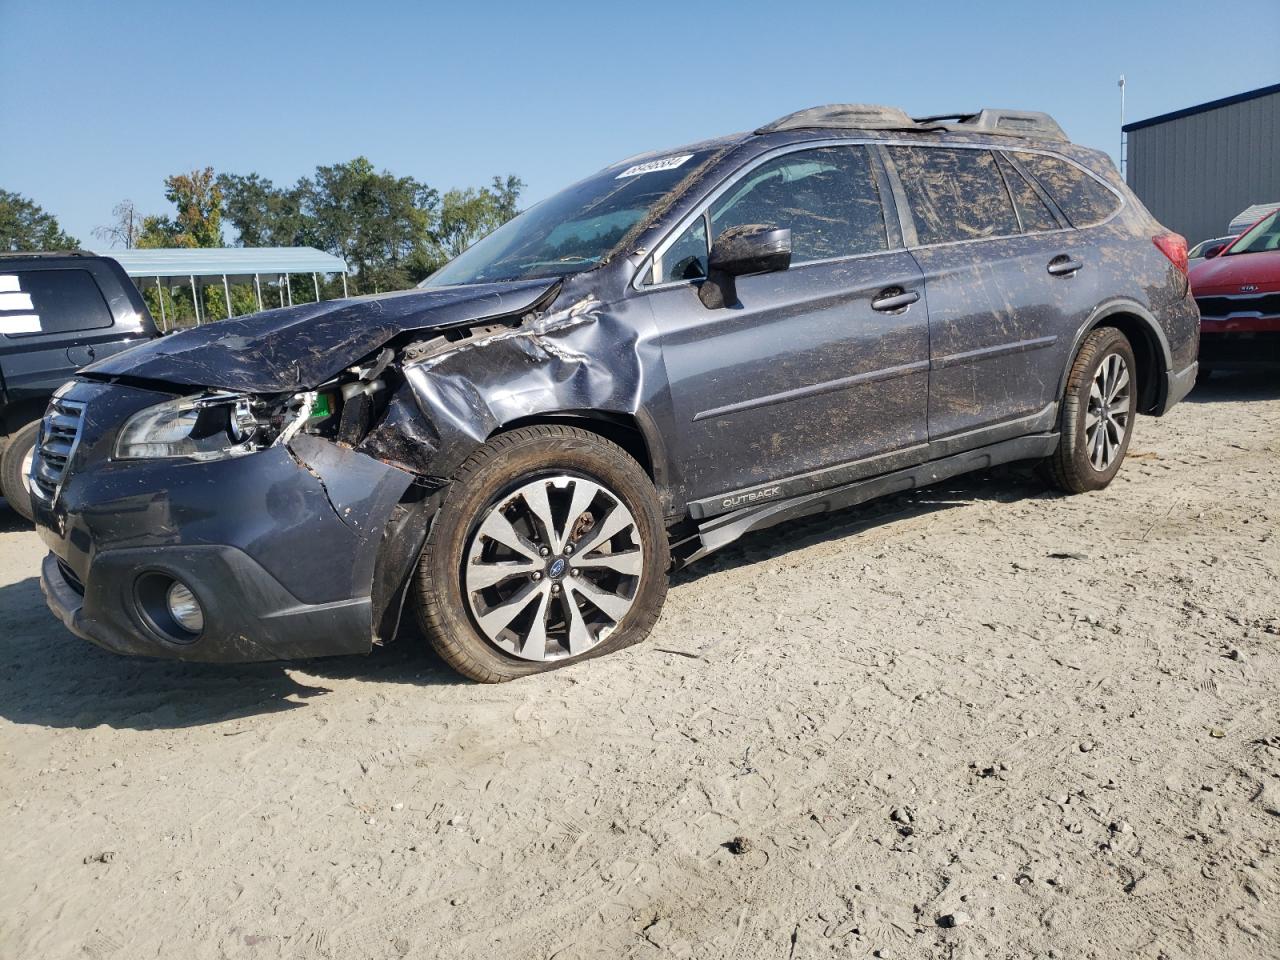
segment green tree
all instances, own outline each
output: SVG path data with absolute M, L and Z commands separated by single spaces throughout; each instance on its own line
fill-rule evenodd
M 221 231 L 222 203 L 223 198 L 211 166 L 185 174 L 176 174 L 165 178 L 166 198 L 177 207 L 175 217 L 147 216 L 143 221 L 142 232 L 136 244 L 140 247 L 220 247 L 224 245 Z
M 451 259 L 513 217 L 518 211 L 518 200 L 525 184 L 518 176 L 508 175 L 505 179 L 495 176 L 490 187 L 449 190 L 441 199 L 439 221 L 432 233 L 438 255 L 438 266 Z
M 309 233 L 319 246 L 342 257 L 355 270 L 357 286 L 363 293 L 406 288 L 415 280 L 414 265 L 428 241 L 440 196 L 435 190 L 411 177 L 397 177 L 386 171 L 378 173 L 366 157 L 358 157 L 349 162 L 317 168 L 314 179 L 305 178 L 298 183 L 304 215 L 309 219 Z
M 29 199 L 19 194 L 0 189 L 0 250 L 13 252 L 24 251 L 41 251 L 74 249 L 79 247 L 79 240 L 63 232 L 54 216 Z
M 220 174 L 215 182 L 222 193 L 224 217 L 237 230 L 237 245 L 249 247 L 311 245 L 310 223 L 302 210 L 303 195 L 300 187 L 278 188 L 269 180 L 253 173 L 248 175 Z

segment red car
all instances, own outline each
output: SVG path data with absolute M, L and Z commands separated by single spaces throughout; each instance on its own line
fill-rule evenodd
M 1219 369 L 1280 362 L 1280 210 L 1275 210 L 1257 222 L 1218 254 L 1195 265 L 1188 273 L 1193 293 L 1201 313 L 1200 369 L 1203 374 Z

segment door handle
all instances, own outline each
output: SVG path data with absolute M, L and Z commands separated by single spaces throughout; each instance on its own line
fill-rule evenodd
M 1047 267 L 1048 273 L 1055 276 L 1068 276 L 1073 274 L 1080 270 L 1083 266 L 1083 261 L 1066 255 L 1061 255 L 1051 260 Z
M 892 312 L 905 309 L 910 305 L 917 302 L 920 298 L 920 294 L 913 290 L 907 291 L 899 287 L 890 287 L 880 292 L 871 302 L 872 309 L 881 312 Z

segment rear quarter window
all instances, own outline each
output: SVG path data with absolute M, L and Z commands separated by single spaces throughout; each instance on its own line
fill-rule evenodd
M 1059 229 L 1058 221 L 1034 188 L 1010 162 L 1004 155 L 998 155 L 998 162 L 1014 200 L 1024 233 L 1033 233 L 1051 231 Z
M 68 333 L 110 327 L 113 321 L 110 310 L 93 276 L 89 271 L 76 269 L 52 269 L 0 274 L 0 334 L 8 338 L 16 338 Z
M 1079 168 L 1063 159 L 1049 155 L 1015 152 L 1014 157 L 1038 180 L 1076 229 L 1098 224 L 1112 215 L 1120 205 L 1120 199 L 1097 180 Z

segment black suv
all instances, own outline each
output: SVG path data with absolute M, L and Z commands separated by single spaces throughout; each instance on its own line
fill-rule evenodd
M 40 420 L 55 389 L 68 381 L 79 367 L 159 335 L 139 292 L 115 260 L 82 253 L 54 253 L 50 254 L 0 254 L 0 491 L 13 509 L 26 518 L 32 518 L 29 494 L 33 451 Z
M 1038 459 L 1055 485 L 1074 493 L 1104 488 L 1120 468 L 1138 413 L 1163 414 L 1195 383 L 1199 317 L 1186 280 L 1186 242 L 1163 229 L 1129 192 L 1104 154 L 1072 145 L 1048 116 L 1009 111 L 914 119 L 891 107 L 835 106 L 801 111 L 754 131 L 626 160 L 550 197 L 482 240 L 410 292 L 284 308 L 183 332 L 89 367 L 55 397 L 43 426 L 35 495 L 38 527 L 51 550 L 41 576 L 50 607 L 76 633 L 114 651 L 200 660 L 249 660 L 363 652 L 395 634 L 406 598 L 441 656 L 470 678 L 507 680 L 618 649 L 644 637 L 659 615 L 669 572 L 758 528 L 1009 461 Z

